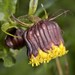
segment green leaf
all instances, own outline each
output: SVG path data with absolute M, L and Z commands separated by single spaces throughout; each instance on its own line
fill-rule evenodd
M 3 48 L 2 47 L 2 51 L 0 48 L 0 58 L 5 58 L 3 57 L 7 56 L 7 50 Z
M 46 10 L 43 5 L 42 3 L 41 5 L 44 11 L 45 15 L 45 19 L 48 19 L 48 14 Z
M 0 21 L 3 21 L 9 18 L 11 14 L 15 13 L 15 9 L 17 1 L 18 0 L 0 0 Z
M 14 63 L 13 59 L 9 56 L 3 58 L 4 62 L 4 66 L 6 67 L 10 67 L 14 65 Z
M 29 15 L 33 15 L 36 11 L 38 4 L 38 0 L 30 0 L 29 9 Z
M 45 9 L 49 10 L 48 9 L 50 10 L 51 6 L 57 1 L 55 0 L 40 0 L 39 2 L 39 6 L 37 12 L 34 14 L 37 16 L 41 15 L 42 11 L 43 12 L 43 10 L 41 6 L 42 3 L 44 5 L 44 9 Z M 43 14 L 42 15 L 43 16 Z

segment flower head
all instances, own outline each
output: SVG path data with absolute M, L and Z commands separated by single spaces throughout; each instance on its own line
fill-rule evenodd
M 30 60 L 29 63 L 33 65 L 32 66 L 36 65 L 37 66 L 41 64 L 42 63 L 47 63 L 51 60 L 57 57 L 59 57 L 67 53 L 69 51 L 66 51 L 64 44 L 63 38 L 62 38 L 61 34 L 61 30 L 57 23 L 53 21 L 45 20 L 44 21 L 42 20 L 40 21 L 36 24 L 34 25 L 30 28 L 24 33 L 24 38 L 26 42 L 28 50 L 27 51 L 28 56 Z

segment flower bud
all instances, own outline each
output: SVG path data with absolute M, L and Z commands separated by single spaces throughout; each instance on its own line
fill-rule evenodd
M 9 47 L 14 49 L 19 48 L 24 46 L 24 42 L 23 35 L 24 31 L 21 29 L 11 28 L 13 29 L 8 30 L 9 33 L 15 36 L 18 36 L 16 37 L 12 37 L 14 36 L 7 35 L 5 39 L 5 44 Z

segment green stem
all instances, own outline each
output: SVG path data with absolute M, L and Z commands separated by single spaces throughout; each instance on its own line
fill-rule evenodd
M 65 59 L 65 66 L 66 70 L 65 71 L 66 75 L 69 75 L 69 66 L 68 61 L 66 55 L 64 59 Z
M 35 16 L 31 15 L 33 16 L 29 16 L 29 18 L 33 23 L 37 23 L 42 20 L 40 19 L 42 18 L 37 17 L 39 16 Z
M 28 28 L 32 26 L 34 24 L 32 23 L 33 24 L 28 24 L 19 20 L 20 19 L 15 18 L 15 16 L 13 15 L 11 15 L 14 20 L 19 24 Z
M 58 58 L 56 58 L 56 64 L 58 71 L 59 75 L 63 75 L 62 67 L 61 66 L 60 62 Z

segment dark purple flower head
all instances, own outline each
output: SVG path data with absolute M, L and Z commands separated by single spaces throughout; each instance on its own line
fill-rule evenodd
M 30 58 L 30 65 L 31 63 L 33 67 L 35 63 L 36 67 L 37 66 L 41 63 L 46 62 L 48 62 L 52 59 L 56 57 L 64 55 L 64 54 L 68 52 L 66 52 L 63 42 L 64 43 L 63 39 L 61 35 L 61 31 L 60 28 L 56 22 L 47 20 L 43 20 L 39 21 L 39 22 L 35 24 L 30 28 L 26 31 L 25 30 L 24 36 L 25 42 L 26 40 L 27 48 L 28 48 L 27 53 Z
M 32 55 L 37 56 L 38 52 L 38 49 L 40 49 L 45 52 L 47 52 L 47 50 L 48 50 L 52 47 L 52 43 L 53 44 L 57 46 L 59 46 L 62 41 L 63 44 L 63 40 L 61 35 L 61 31 L 57 23 L 53 21 L 49 21 L 47 20 L 43 21 L 43 20 L 39 22 L 30 28 L 24 33 L 24 37 L 26 42 L 28 46 L 28 51 L 29 49 L 28 54 L 29 55 L 34 54 Z

